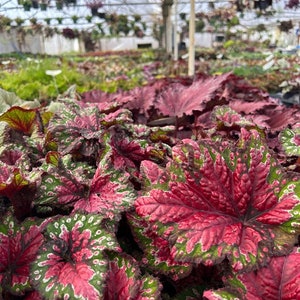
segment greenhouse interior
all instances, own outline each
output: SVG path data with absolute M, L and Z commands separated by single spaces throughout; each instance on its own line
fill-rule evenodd
M 0 0 L 0 300 L 267 300 L 300 300 L 300 0 Z

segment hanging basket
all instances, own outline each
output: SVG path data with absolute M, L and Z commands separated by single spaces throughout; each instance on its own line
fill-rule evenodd
M 58 10 L 62 10 L 63 8 L 63 2 L 61 2 L 57 1 L 56 4 L 56 9 Z
M 40 4 L 40 8 L 42 11 L 46 11 L 47 9 L 47 4 L 46 3 L 42 3 Z
M 98 14 L 98 8 L 93 8 L 92 6 L 91 10 L 91 14 L 94 16 L 97 16 Z
M 39 8 L 39 2 L 37 1 L 32 1 L 32 8 L 37 9 Z
M 56 19 L 59 25 L 60 24 L 61 25 L 63 21 L 63 18 L 56 18 Z
M 74 24 L 77 24 L 79 19 L 79 17 L 77 16 L 72 16 L 71 18 Z
M 98 13 L 98 17 L 102 19 L 105 19 L 106 17 L 106 13 Z
M 93 16 L 86 16 L 85 18 L 88 23 L 91 23 L 93 18 Z
M 68 4 L 72 4 L 76 5 L 77 1 L 78 0 L 65 0 L 65 2 L 68 6 Z
M 27 3 L 24 3 L 23 5 L 24 11 L 30 11 L 31 7 L 31 4 Z
M 51 20 L 53 19 L 50 18 L 45 18 L 44 20 L 48 26 L 49 25 L 51 24 Z

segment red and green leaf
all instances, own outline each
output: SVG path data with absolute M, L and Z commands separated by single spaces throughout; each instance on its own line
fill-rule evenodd
M 215 123 L 217 123 L 218 127 L 224 127 L 222 126 L 229 127 L 237 126 L 239 127 L 254 126 L 254 124 L 243 117 L 238 113 L 228 106 L 222 105 L 224 106 L 219 106 L 215 107 L 212 113 L 212 117 Z
M 104 254 L 104 250 L 108 250 L 121 251 L 113 236 L 101 227 L 102 217 L 95 215 L 90 215 L 74 214 L 76 215 L 63 217 L 49 224 L 46 229 L 45 237 L 46 241 L 38 254 L 36 261 L 32 264 L 31 273 L 31 279 L 34 285 L 43 297 L 50 299 L 57 299 L 61 298 L 74 299 L 100 299 L 103 295 L 108 264 Z
M 122 254 L 110 254 L 109 266 L 109 270 L 106 279 L 106 287 L 105 292 L 104 299 L 108 300 L 112 299 L 121 300 L 135 300 L 160 299 L 160 291 L 162 287 L 158 279 L 148 275 L 141 276 L 138 264 L 132 257 Z
M 16 130 L 20 131 L 26 135 L 30 135 L 33 131 L 36 124 L 36 110 L 34 109 L 25 109 L 21 107 L 18 106 L 14 106 L 0 116 L 0 121 L 3 121 L 7 123 L 10 127 Z
M 300 200 L 298 196 L 299 182 L 291 180 L 283 180 L 282 172 L 270 155 L 264 145 L 250 134 L 247 141 L 242 149 L 232 149 L 231 154 L 226 151 L 218 151 L 206 145 L 196 145 L 193 141 L 174 147 L 175 159 L 180 164 L 172 166 L 173 174 L 173 180 L 169 184 L 169 190 L 152 189 L 147 195 L 139 197 L 135 203 L 137 213 L 151 222 L 159 235 L 169 242 L 171 256 L 177 261 L 202 263 L 209 265 L 221 262 L 227 257 L 236 271 L 243 270 L 250 270 L 266 264 L 273 255 L 285 254 L 294 244 L 295 236 L 299 233 L 300 223 L 298 216 L 300 205 Z
M 1 153 L 6 155 L 2 156 L 4 161 L 9 164 L 2 164 L 0 161 L 0 196 L 4 196 L 8 198 L 14 209 L 14 213 L 18 220 L 22 220 L 26 217 L 30 215 L 32 207 L 32 201 L 34 197 L 36 190 L 36 185 L 39 178 L 41 174 L 40 170 L 34 168 L 29 171 L 29 159 L 24 155 L 22 155 L 17 151 L 8 150 Z
M 49 165 L 45 164 L 43 168 L 47 171 L 42 176 L 42 180 L 39 190 L 39 194 L 35 199 L 35 205 L 40 208 L 47 207 L 74 208 L 74 211 L 84 211 L 88 213 L 97 213 L 109 218 L 119 217 L 121 212 L 125 211 L 131 207 L 136 197 L 136 193 L 132 185 L 129 180 L 129 174 L 121 170 L 111 168 L 109 159 L 106 157 L 100 162 L 96 171 L 91 167 L 84 163 L 70 163 L 70 161 L 65 159 L 59 160 L 58 167 L 52 165 L 52 160 Z M 58 156 L 53 152 L 55 158 Z
M 277 257 L 273 257 L 270 261 L 268 265 L 254 272 L 237 274 L 227 280 L 226 285 L 228 287 L 216 291 L 210 290 L 204 292 L 204 298 L 209 300 L 226 299 L 232 299 L 237 298 L 243 300 L 251 299 L 256 300 L 274 299 L 291 300 L 298 299 L 300 292 L 300 272 L 299 268 L 300 258 L 300 248 L 295 248 L 289 255 Z
M 15 219 L 11 214 L 7 214 L 1 219 L 0 230 L 0 283 L 4 291 L 17 295 L 23 295 L 28 290 L 32 288 L 30 280 L 30 264 L 36 259 L 38 250 L 40 249 L 44 239 L 41 231 L 44 226 L 39 225 L 32 219 L 28 219 L 20 224 Z
M 60 167 L 59 166 L 61 160 L 61 157 L 59 153 L 60 152 L 54 151 L 49 151 L 46 156 L 45 159 L 46 163 L 49 164 L 50 164 L 56 167 Z
M 127 92 L 127 94 L 122 98 L 122 102 L 124 102 L 126 107 L 131 110 L 138 110 L 140 114 L 141 113 L 144 113 L 147 117 L 149 111 L 154 104 L 156 95 L 155 87 L 151 86 L 143 86 L 141 87 L 137 87 Z
M 29 181 L 25 177 L 18 168 L 10 165 L 0 165 L 0 195 L 3 195 L 9 198 L 13 197 L 19 191 L 26 186 L 29 185 Z
M 300 156 L 300 127 L 292 129 L 286 129 L 281 132 L 279 137 L 282 144 L 282 146 L 285 152 L 290 156 L 294 155 L 296 156 Z
M 132 185 L 129 180 L 129 174 L 116 169 L 115 171 L 106 165 L 105 159 L 103 158 L 104 164 L 100 163 L 91 182 L 87 196 L 77 201 L 74 206 L 74 211 L 84 211 L 90 213 L 98 213 L 108 218 L 119 218 L 120 213 L 131 208 L 136 198 L 136 193 Z
M 1 162 L 9 166 L 13 166 L 21 168 L 23 170 L 29 170 L 31 166 L 30 161 L 26 154 L 26 151 L 24 147 L 18 147 L 17 148 L 15 144 L 8 144 L 10 145 L 6 145 L 6 147 L 0 148 L 0 164 Z
M 169 244 L 167 239 L 160 237 L 156 231 L 152 229 L 150 223 L 134 214 L 128 214 L 128 218 L 131 229 L 135 239 L 141 249 L 143 250 L 144 254 L 142 261 L 143 265 L 147 266 L 147 268 L 151 269 L 154 273 L 166 275 L 175 280 L 185 277 L 191 272 L 192 268 L 192 264 L 183 262 L 178 262 L 171 256 Z
M 121 109 L 110 111 L 106 113 L 101 113 L 96 106 L 86 106 L 82 107 L 78 104 L 71 103 L 65 101 L 62 111 L 51 119 L 48 128 L 49 133 L 53 138 L 53 142 L 58 143 L 58 151 L 64 154 L 70 153 L 75 155 L 79 155 L 89 159 L 92 161 L 96 160 L 101 153 L 102 148 L 105 146 L 102 140 L 102 137 L 106 129 L 114 125 L 130 121 L 130 112 L 125 109 Z
M 111 136 L 109 142 L 108 140 L 109 145 L 109 149 L 106 149 L 107 152 L 111 152 L 110 156 L 115 169 L 131 171 L 129 169 L 136 169 L 136 165 L 139 165 L 142 160 L 146 158 L 146 149 L 145 149 L 148 144 L 146 140 L 138 139 L 134 139 L 127 134 L 129 133 L 118 127 Z
M 34 202 L 36 207 L 39 209 L 46 207 L 52 208 L 57 207 L 73 207 L 76 202 L 87 196 L 90 182 L 96 169 L 83 162 L 73 162 L 71 156 L 67 155 L 63 157 L 60 157 L 59 152 L 51 151 L 46 155 L 45 162 L 41 167 L 44 172 L 41 177 L 41 182 L 38 194 Z
M 48 132 L 52 137 L 52 142 L 57 143 L 59 152 L 66 154 L 70 153 L 80 155 L 87 157 L 94 155 L 96 156 L 100 150 L 101 146 L 99 143 L 99 139 L 101 138 L 102 134 L 101 126 L 99 118 L 99 111 L 93 107 L 83 109 L 78 105 L 70 104 L 68 103 L 62 107 L 60 114 L 57 114 L 49 121 Z
M 144 160 L 141 162 L 140 169 L 140 175 L 143 186 L 143 191 L 147 191 L 156 187 L 158 187 L 161 189 L 166 189 L 168 186 L 168 182 L 170 179 L 168 178 L 168 174 L 164 168 L 153 162 L 149 160 Z

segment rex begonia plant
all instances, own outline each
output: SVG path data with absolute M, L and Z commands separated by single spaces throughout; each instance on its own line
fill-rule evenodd
M 298 195 L 299 187 L 299 178 L 287 179 L 281 169 L 269 154 L 266 146 L 260 142 L 258 133 L 250 133 L 243 130 L 240 141 L 241 147 L 230 149 L 230 145 L 217 147 L 199 143 L 191 140 L 184 140 L 173 148 L 173 161 L 167 166 L 168 174 L 167 183 L 160 188 L 156 187 L 138 198 L 135 203 L 136 213 L 150 222 L 150 227 L 162 238 L 168 242 L 170 250 L 170 257 L 179 262 L 202 263 L 209 266 L 222 262 L 226 257 L 235 272 L 248 271 L 264 266 L 272 256 L 285 255 L 289 253 L 296 242 L 294 233 L 299 232 L 300 225 L 299 214 L 300 200 Z
M 0 299 L 48 300 L 69 299 L 121 299 L 151 300 L 168 299 L 268 299 L 298 299 L 300 277 L 298 273 L 300 220 L 300 190 L 299 169 L 294 167 L 294 160 L 298 158 L 298 111 L 296 107 L 289 109 L 281 106 L 261 91 L 230 74 L 217 77 L 197 76 L 194 82 L 189 78 L 163 79 L 130 92 L 120 92 L 103 97 L 95 93 L 81 102 L 79 95 L 71 91 L 49 105 L 33 108 L 13 106 L 0 114 Z M 178 98 L 171 88 L 179 90 Z

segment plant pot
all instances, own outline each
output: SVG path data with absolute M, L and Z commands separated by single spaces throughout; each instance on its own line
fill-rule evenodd
M 46 11 L 47 9 L 47 4 L 46 3 L 42 3 L 41 2 L 40 7 L 42 11 Z
M 58 10 L 62 10 L 63 8 L 63 3 L 61 2 L 56 2 L 56 9 Z
M 62 18 L 58 18 L 56 20 L 59 22 L 57 23 L 61 25 L 63 20 Z
M 37 23 L 37 19 L 36 18 L 32 18 L 29 20 L 32 25 L 36 25 Z
M 32 1 L 32 8 L 37 9 L 39 8 L 39 2 L 37 1 Z
M 16 19 L 15 21 L 18 27 L 19 26 L 23 26 L 21 25 L 25 22 L 24 21 L 23 19 L 18 19 L 20 18 Z
M 91 23 L 93 18 L 93 16 L 86 16 L 85 18 L 88 23 Z
M 106 17 L 106 13 L 98 13 L 98 17 L 102 19 L 105 19 Z
M 91 8 L 91 13 L 93 16 L 97 16 L 98 14 L 98 8 Z
M 31 7 L 31 5 L 26 3 L 24 4 L 23 5 L 24 11 L 30 11 Z
M 77 24 L 79 18 L 71 18 L 74 24 Z
M 45 18 L 44 20 L 48 26 L 49 25 L 51 24 L 51 18 Z
M 179 15 L 181 20 L 186 20 L 186 13 L 180 13 Z

